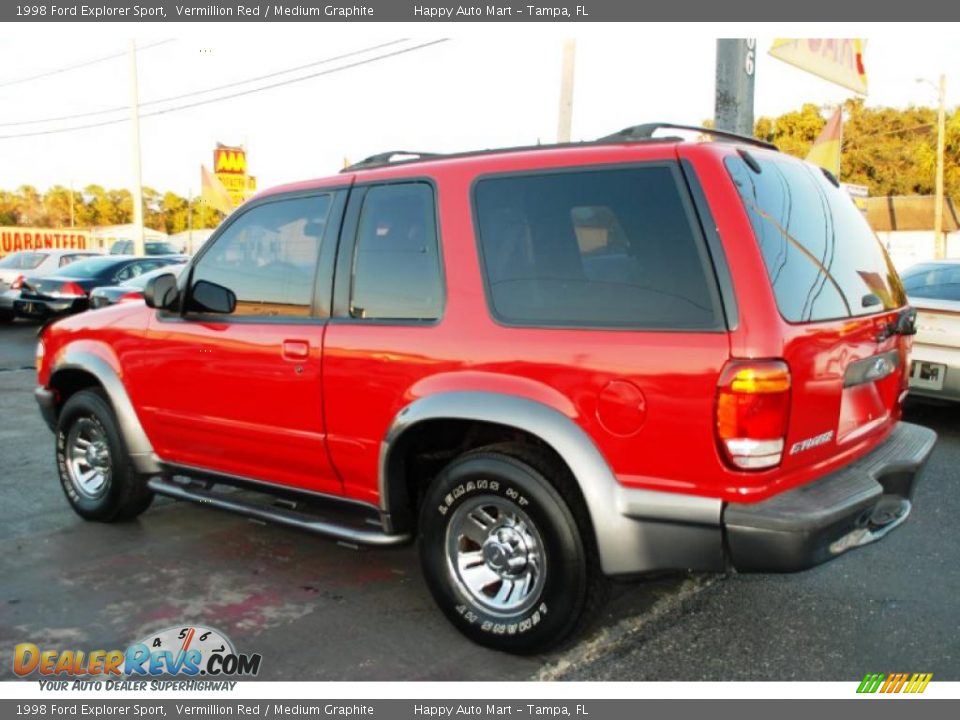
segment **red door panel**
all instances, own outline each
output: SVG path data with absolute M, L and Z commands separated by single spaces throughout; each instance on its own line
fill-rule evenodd
M 322 321 L 312 324 L 203 322 L 186 320 L 161 320 L 153 317 L 146 335 L 153 354 L 146 373 L 156 380 L 140 388 L 142 420 L 158 454 L 165 461 L 327 493 L 340 493 L 341 485 L 330 467 L 324 442 L 321 375 Z

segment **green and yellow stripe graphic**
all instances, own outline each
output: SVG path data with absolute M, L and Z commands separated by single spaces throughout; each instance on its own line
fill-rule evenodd
M 866 673 L 856 692 L 861 693 L 923 693 L 932 678 L 932 673 L 891 673 L 887 674 L 879 673 Z

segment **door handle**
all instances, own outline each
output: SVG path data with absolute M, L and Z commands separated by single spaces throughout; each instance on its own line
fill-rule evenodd
M 308 360 L 310 347 L 308 342 L 304 340 L 284 340 L 282 343 L 282 354 L 285 359 L 297 361 Z

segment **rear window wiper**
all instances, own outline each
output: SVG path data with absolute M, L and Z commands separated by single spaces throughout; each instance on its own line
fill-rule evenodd
M 894 335 L 912 336 L 917 334 L 916 320 L 917 314 L 916 308 L 906 307 L 898 313 L 896 319 L 884 324 L 878 333 L 875 341 L 880 342 Z

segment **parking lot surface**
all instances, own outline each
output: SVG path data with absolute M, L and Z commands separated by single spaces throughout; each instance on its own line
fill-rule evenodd
M 62 496 L 54 466 L 53 441 L 33 402 L 33 356 L 36 327 L 19 323 L 0 327 L 0 538 L 6 551 L 0 556 L 0 680 L 11 677 L 12 646 L 23 641 L 63 649 L 121 648 L 152 631 L 183 623 L 206 624 L 227 633 L 240 651 L 263 654 L 262 679 L 421 680 L 858 680 L 867 672 L 933 672 L 935 680 L 960 680 L 960 476 L 960 415 L 955 408 L 912 405 L 907 419 L 932 427 L 941 435 L 908 522 L 881 542 L 850 553 L 826 565 L 795 575 L 672 576 L 635 583 L 617 583 L 612 601 L 585 638 L 555 654 L 523 658 L 487 651 L 462 638 L 436 609 L 420 577 L 414 548 L 354 551 L 321 538 L 189 504 L 160 500 L 135 522 L 117 525 L 90 524 L 73 515 Z

